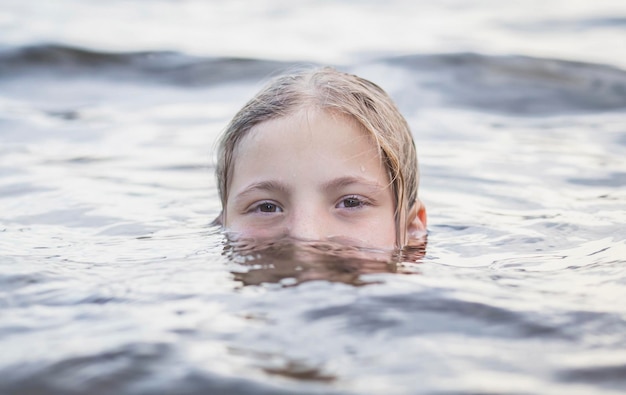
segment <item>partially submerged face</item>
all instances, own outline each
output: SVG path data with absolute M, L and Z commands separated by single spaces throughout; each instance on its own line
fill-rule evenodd
M 394 191 L 378 148 L 370 136 L 364 132 L 358 123 L 349 117 L 314 108 L 303 108 L 287 116 L 266 121 L 254 126 L 237 146 L 234 153 L 233 170 L 223 220 L 225 227 L 240 236 L 248 238 L 272 238 L 286 236 L 307 240 L 334 240 L 364 247 L 389 249 L 396 247 L 396 232 Z

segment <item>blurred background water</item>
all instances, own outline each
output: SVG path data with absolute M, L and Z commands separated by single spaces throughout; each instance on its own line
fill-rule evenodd
M 253 394 L 304 393 L 369 394 L 620 394 L 626 390 L 626 151 L 626 3 L 620 0 L 464 1 L 213 1 L 187 0 L 121 1 L 59 0 L 52 2 L 0 0 L 0 394 Z M 220 209 L 212 172 L 215 139 L 233 114 L 270 77 L 290 68 L 327 64 L 370 78 L 391 93 L 412 126 L 422 165 L 421 197 L 429 211 L 429 243 L 419 258 L 400 263 L 321 257 L 315 262 L 298 262 L 289 253 L 266 260 L 239 260 L 228 249 L 219 230 L 209 225 Z

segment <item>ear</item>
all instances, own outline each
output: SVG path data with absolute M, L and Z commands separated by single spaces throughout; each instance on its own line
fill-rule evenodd
M 408 244 L 412 244 L 411 241 L 420 240 L 426 236 L 427 232 L 427 216 L 425 207 L 421 201 L 418 198 L 409 211 L 409 214 L 407 220 L 407 230 L 406 228 Z

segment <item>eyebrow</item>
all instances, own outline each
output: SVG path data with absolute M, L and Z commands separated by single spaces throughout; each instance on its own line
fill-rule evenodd
M 289 192 L 286 186 L 282 183 L 278 181 L 274 180 L 265 180 L 267 181 L 256 182 L 249 185 L 242 191 L 235 196 L 235 199 L 238 200 L 243 198 L 248 195 L 257 191 L 263 191 L 272 192 L 277 191 L 286 194 Z
M 333 179 L 322 184 L 320 188 L 326 191 L 335 190 L 350 186 L 356 184 L 362 185 L 372 190 L 372 192 L 377 192 L 386 188 L 389 185 L 380 185 L 379 183 L 373 182 L 365 178 L 356 176 L 346 176 Z M 234 197 L 236 201 L 243 199 L 248 195 L 258 191 L 275 192 L 279 192 L 288 195 L 290 192 L 285 184 L 276 180 L 268 180 L 264 181 L 256 182 L 249 185 Z
M 322 184 L 323 190 L 329 190 L 338 189 L 356 184 L 359 184 L 376 191 L 386 188 L 386 185 L 381 185 L 377 182 L 373 182 L 365 178 L 356 176 L 347 176 L 334 179 Z

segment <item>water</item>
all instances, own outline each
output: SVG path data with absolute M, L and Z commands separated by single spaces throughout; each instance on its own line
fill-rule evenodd
M 295 4 L 288 2 L 101 2 L 65 0 L 50 4 L 3 0 L 0 15 L 0 344 L 0 394 L 233 394 L 324 393 L 349 394 L 464 393 L 619 394 L 626 390 L 626 182 L 626 23 L 626 8 L 621 1 L 530 1 L 514 5 L 495 1 L 466 2 L 350 1 Z M 420 194 L 429 212 L 428 247 L 399 263 L 309 250 L 306 260 L 285 245 L 274 246 L 250 260 L 235 253 L 211 222 L 220 210 L 212 173 L 214 141 L 231 116 L 269 76 L 301 64 L 330 63 L 376 81 L 393 95 L 412 126 L 423 170 Z

